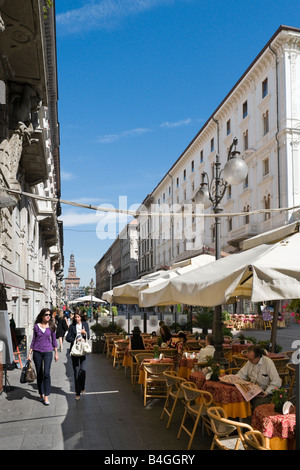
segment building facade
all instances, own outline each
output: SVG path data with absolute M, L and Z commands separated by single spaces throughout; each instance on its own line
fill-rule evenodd
M 65 280 L 65 299 L 67 302 L 72 300 L 78 297 L 80 297 L 81 293 L 80 288 L 80 279 L 81 278 L 77 277 L 74 254 L 71 254 L 70 256 L 68 272 L 68 277 L 65 277 L 64 282 Z
M 139 232 L 139 276 L 208 250 L 213 252 L 215 240 L 215 217 L 198 217 L 194 198 L 200 187 L 204 171 L 211 182 L 214 176 L 214 164 L 218 153 L 223 169 L 227 159 L 228 151 L 234 138 L 239 139 L 237 148 L 248 167 L 248 176 L 239 186 L 228 186 L 221 204 L 224 213 L 233 215 L 221 219 L 221 250 L 231 253 L 239 250 L 240 241 L 257 234 L 287 224 L 299 217 L 299 210 L 281 211 L 271 211 L 276 209 L 300 206 L 300 175 L 299 152 L 300 122 L 300 29 L 282 26 L 276 32 L 214 112 L 167 173 L 139 208 L 147 215 L 138 216 Z M 206 209 L 204 214 L 212 214 L 211 209 Z M 244 216 L 233 216 L 244 211 Z M 255 210 L 262 210 L 254 214 L 248 213 Z
M 0 308 L 7 311 L 13 316 L 17 327 L 22 328 L 30 340 L 35 319 L 42 308 L 60 305 L 62 293 L 63 263 L 63 242 L 62 223 L 57 220 L 62 210 L 57 200 L 61 194 L 59 143 L 59 130 L 57 106 L 58 99 L 56 57 L 55 5 L 49 11 L 46 20 L 44 16 L 44 2 L 40 0 L 1 0 L 0 5 L 0 210 L 0 271 Z

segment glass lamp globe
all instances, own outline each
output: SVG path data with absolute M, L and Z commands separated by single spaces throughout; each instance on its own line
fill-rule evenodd
M 223 176 L 225 180 L 226 180 L 228 184 L 233 185 L 238 184 L 244 181 L 247 176 L 248 172 L 248 168 L 245 162 L 245 161 L 238 157 L 234 157 L 229 159 L 225 165 L 223 172 Z
M 209 198 L 209 192 L 207 186 L 208 185 L 203 185 L 203 187 L 198 190 L 194 198 L 195 203 L 198 204 L 203 204 L 205 209 L 209 208 L 211 206 L 211 202 Z
M 113 275 L 115 271 L 114 267 L 113 267 L 112 263 L 110 263 L 107 268 L 108 273 L 111 275 Z

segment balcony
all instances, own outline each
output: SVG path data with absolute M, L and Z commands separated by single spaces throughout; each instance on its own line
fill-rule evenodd
M 248 223 L 250 224 L 246 224 L 238 229 L 232 230 L 228 233 L 228 238 L 227 243 L 232 246 L 236 248 L 239 248 L 239 244 L 246 239 L 254 236 L 260 233 L 259 226 L 259 224 L 254 224 Z

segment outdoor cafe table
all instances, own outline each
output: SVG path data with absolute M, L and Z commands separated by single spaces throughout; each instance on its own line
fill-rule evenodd
M 251 416 L 251 406 L 250 402 L 246 402 L 242 395 L 234 385 L 222 383 L 221 381 L 214 381 L 206 380 L 202 371 L 197 371 L 190 374 L 189 380 L 195 383 L 199 389 L 210 392 L 213 398 L 213 400 L 216 406 L 221 406 L 225 411 L 228 417 L 233 418 L 246 418 L 247 416 Z
M 189 379 L 191 373 L 195 364 L 198 362 L 198 358 L 192 358 L 184 356 L 182 356 L 179 361 L 178 366 L 178 376 L 184 378 Z
M 295 413 L 289 413 L 284 415 L 274 411 L 274 404 L 265 404 L 256 407 L 253 413 L 251 424 L 253 428 L 259 430 L 266 437 L 266 446 L 272 450 L 295 450 Z

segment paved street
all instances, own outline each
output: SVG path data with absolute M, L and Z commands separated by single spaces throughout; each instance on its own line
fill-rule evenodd
M 13 390 L 0 396 L 0 450 L 51 449 L 55 450 L 92 449 L 112 451 L 117 450 L 167 450 L 186 451 L 188 439 L 184 433 L 178 441 L 177 434 L 183 409 L 179 406 L 169 430 L 165 429 L 166 420 L 160 421 L 163 400 L 153 400 L 145 409 L 139 387 L 133 393 L 130 382 L 130 370 L 126 376 L 124 368 L 114 369 L 106 356 L 93 354 L 88 356 L 87 393 L 79 402 L 75 401 L 73 382 L 73 373 L 69 356 L 66 352 L 69 344 L 65 343 L 65 348 L 59 357 L 59 363 L 52 363 L 52 392 L 50 398 L 51 405 L 47 407 L 37 401 L 38 395 L 36 383 L 23 385 L 19 383 L 20 369 L 9 372 L 8 381 Z M 278 343 L 286 350 L 291 350 L 293 341 L 300 339 L 300 325 L 293 325 L 288 328 L 278 330 Z M 210 438 L 202 436 L 200 428 L 194 440 L 192 450 L 209 449 Z M 255 336 L 261 339 L 269 339 L 270 331 L 260 331 L 254 332 L 246 331 L 245 334 Z

